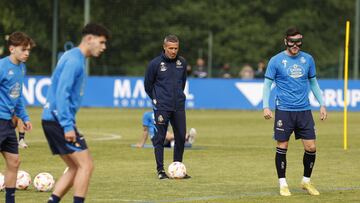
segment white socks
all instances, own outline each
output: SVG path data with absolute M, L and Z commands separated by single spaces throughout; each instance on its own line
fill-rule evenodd
M 286 181 L 286 178 L 279 178 L 279 181 L 280 187 L 288 187 L 288 185 Z
M 306 183 L 310 182 L 310 177 L 303 177 L 302 182 Z

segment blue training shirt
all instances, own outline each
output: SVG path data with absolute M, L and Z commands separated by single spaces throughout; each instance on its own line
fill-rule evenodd
M 26 72 L 26 68 L 24 63 L 16 64 L 12 63 L 9 56 L 4 58 L 0 59 L 0 119 L 11 120 L 14 113 L 18 117 L 25 122 L 29 121 L 29 117 L 26 111 L 22 91 L 24 76 Z
M 149 135 L 151 139 L 154 137 L 155 133 L 155 126 L 154 122 L 155 118 L 154 117 L 154 113 L 151 111 L 147 112 L 146 111 L 143 115 L 142 121 L 143 125 L 144 126 L 148 128 Z
M 86 57 L 81 53 L 80 49 L 77 47 L 65 52 L 58 62 L 55 70 L 52 75 L 51 79 L 52 83 L 48 90 L 46 99 L 47 101 L 44 107 L 42 118 L 43 120 L 54 121 L 58 121 L 64 129 L 64 133 L 74 130 L 75 122 L 75 116 L 77 112 L 80 107 L 82 99 L 84 93 L 85 81 L 86 81 L 85 66 Z
M 269 62 L 266 70 L 265 77 L 275 82 L 277 95 L 276 96 L 276 108 L 280 110 L 289 111 L 302 111 L 310 109 L 310 104 L 308 96 L 310 89 L 309 83 L 309 79 L 316 77 L 316 71 L 314 59 L 311 55 L 301 51 L 295 56 L 290 56 L 284 51 L 271 58 Z

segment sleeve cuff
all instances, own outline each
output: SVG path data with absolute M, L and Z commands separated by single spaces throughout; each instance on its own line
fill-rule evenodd
M 21 118 L 21 119 L 24 123 L 30 121 L 30 120 L 28 116 L 26 117 Z
M 64 133 L 66 133 L 70 131 L 73 131 L 74 129 L 74 127 L 72 126 L 65 126 L 64 129 Z

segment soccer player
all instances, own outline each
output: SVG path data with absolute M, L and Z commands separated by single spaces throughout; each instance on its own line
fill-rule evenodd
M 31 130 L 32 126 L 25 108 L 22 90 L 23 81 L 26 70 L 25 63 L 28 60 L 31 50 L 35 45 L 34 41 L 29 36 L 22 32 L 14 32 L 9 36 L 8 43 L 8 47 L 11 55 L 0 60 L 0 140 L 0 150 L 6 162 L 5 177 L 5 189 L 6 193 L 5 198 L 6 203 L 15 203 L 15 189 L 17 177 L 17 173 L 20 163 L 18 151 L 18 143 L 14 126 L 12 122 L 12 118 L 14 114 L 24 121 L 24 130 Z
M 106 50 L 106 42 L 109 37 L 109 31 L 101 25 L 93 23 L 89 23 L 82 29 L 82 38 L 80 44 L 76 47 L 64 53 L 59 60 L 53 73 L 51 79 L 52 83 L 49 88 L 42 116 L 42 126 L 50 148 L 54 155 L 59 155 L 69 169 L 63 174 L 56 184 L 53 192 L 48 202 L 51 203 L 57 203 L 68 191 L 72 186 L 74 192 L 73 203 L 83 203 L 87 193 L 91 175 L 93 170 L 93 161 L 84 138 L 78 131 L 76 125 L 75 116 L 80 107 L 84 91 L 86 78 L 85 67 L 86 58 L 99 56 Z
M 163 44 L 163 52 L 157 57 L 150 62 L 146 71 L 145 76 L 144 84 L 147 95 L 152 99 L 155 118 L 155 126 L 156 128 L 155 135 L 152 140 L 154 147 L 157 169 L 158 179 L 169 179 L 164 169 L 163 159 L 164 153 L 164 146 L 163 146 L 169 122 L 171 123 L 174 133 L 175 143 L 173 160 L 175 161 L 182 162 L 183 158 L 184 147 L 186 131 L 185 100 L 186 98 L 184 92 L 186 80 L 186 71 L 187 63 L 183 57 L 178 56 L 179 44 L 179 40 L 177 36 L 173 35 L 169 35 L 165 37 Z M 186 178 L 191 178 L 187 174 Z
M 266 70 L 263 91 L 263 112 L 265 120 L 273 117 L 271 110 L 269 108 L 269 97 L 272 83 L 275 82 L 277 91 L 274 130 L 274 138 L 277 142 L 275 161 L 280 187 L 280 196 L 291 196 L 285 177 L 286 167 L 286 153 L 290 136 L 294 131 L 295 135 L 295 139 L 301 139 L 304 147 L 303 163 L 304 169 L 303 178 L 301 182 L 301 187 L 306 190 L 312 195 L 318 195 L 320 194 L 310 181 L 310 177 L 315 163 L 316 149 L 315 141 L 316 137 L 315 132 L 315 126 L 308 97 L 310 88 L 320 104 L 320 119 L 324 121 L 327 117 L 327 113 L 316 77 L 316 72 L 315 63 L 313 57 L 309 54 L 300 50 L 303 43 L 303 34 L 296 28 L 289 28 L 285 34 L 284 42 L 286 49 L 273 57 L 271 59 Z
M 152 140 L 155 134 L 154 113 L 153 111 L 148 111 L 143 114 L 142 120 L 143 130 L 143 134 L 140 139 L 140 140 L 136 145 L 136 147 L 141 148 L 143 147 L 149 135 L 151 140 Z M 192 128 L 191 127 L 188 133 L 186 133 L 185 140 L 185 147 L 192 147 L 193 142 L 194 144 L 196 133 L 197 135 L 196 129 Z M 167 131 L 164 144 L 164 147 L 172 147 L 174 144 L 174 135 L 171 131 Z

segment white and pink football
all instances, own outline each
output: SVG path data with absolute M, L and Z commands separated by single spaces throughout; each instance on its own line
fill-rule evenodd
M 181 162 L 174 162 L 170 164 L 168 168 L 168 173 L 171 178 L 178 179 L 184 178 L 186 175 L 186 169 L 185 165 Z
M 46 192 L 51 191 L 55 184 L 55 181 L 53 177 L 50 173 L 45 172 L 41 172 L 43 173 L 40 173 L 36 176 L 35 177 L 33 183 L 34 186 L 37 191 Z
M 19 170 L 17 174 L 16 188 L 20 190 L 26 190 L 28 188 L 32 181 L 31 182 L 31 178 L 30 174 L 22 170 Z

